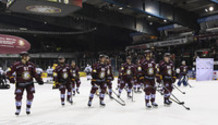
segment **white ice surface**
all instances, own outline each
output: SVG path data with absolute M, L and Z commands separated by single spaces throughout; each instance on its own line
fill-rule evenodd
M 126 98 L 126 92 L 122 92 L 122 98 L 126 101 L 127 105 L 123 107 L 116 103 L 114 100 L 110 100 L 107 95 L 105 101 L 107 105 L 104 108 L 99 106 L 99 99 L 95 96 L 93 103 L 93 107 L 89 108 L 87 106 L 88 98 L 90 90 L 90 83 L 84 78 L 82 78 L 81 94 L 77 95 L 73 98 L 74 104 L 72 105 L 66 104 L 65 108 L 61 106 L 59 97 L 60 97 L 58 90 L 51 90 L 52 85 L 46 84 L 42 86 L 36 85 L 36 91 L 35 98 L 33 104 L 32 110 L 32 114 L 28 117 L 25 113 L 25 108 L 26 98 L 24 95 L 23 101 L 23 105 L 21 115 L 17 117 L 14 114 L 15 110 L 14 91 L 14 85 L 11 85 L 11 90 L 0 90 L 0 125 L 114 125 L 182 125 L 218 125 L 218 81 L 207 81 L 203 82 L 189 81 L 193 88 L 185 87 L 180 88 L 187 93 L 183 95 L 176 90 L 174 90 L 174 94 L 180 99 L 185 101 L 185 104 L 191 108 L 190 112 L 186 110 L 183 107 L 174 103 L 169 107 L 165 107 L 163 104 L 163 99 L 161 95 L 157 93 L 157 103 L 159 104 L 159 108 L 149 110 L 145 109 L 144 98 L 144 93 L 140 94 L 134 94 L 134 98 L 135 102 L 132 102 Z

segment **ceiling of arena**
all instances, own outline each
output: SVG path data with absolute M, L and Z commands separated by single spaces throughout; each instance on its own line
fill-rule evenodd
M 216 0 L 133 0 L 83 0 L 83 3 L 77 5 L 58 3 L 57 0 L 27 0 L 10 0 L 11 2 L 6 9 L 2 9 L 4 4 L 0 4 L 0 33 L 4 33 L 33 36 L 46 35 L 49 37 L 61 37 L 64 35 L 72 38 L 75 42 L 77 40 L 89 43 L 89 39 L 100 43 L 103 40 L 109 44 L 113 45 L 120 44 L 126 45 L 131 44 L 132 39 L 130 34 L 138 32 L 150 35 L 159 36 L 160 34 L 157 29 L 160 27 L 173 24 L 178 24 L 184 26 L 186 31 L 189 29 L 195 31 L 199 30 L 199 25 L 196 20 L 200 18 L 218 14 L 218 8 Z M 213 7 L 213 11 L 210 11 L 210 7 Z M 43 11 L 38 13 L 32 11 Z M 37 9 L 35 5 L 39 5 Z

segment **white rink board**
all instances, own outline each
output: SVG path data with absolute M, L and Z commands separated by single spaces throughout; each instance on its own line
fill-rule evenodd
M 36 91 L 35 98 L 33 104 L 32 113 L 29 117 L 25 113 L 25 107 L 26 97 L 24 97 L 23 104 L 23 108 L 20 116 L 15 116 L 14 113 L 15 109 L 14 100 L 14 88 L 13 84 L 10 90 L 0 90 L 0 125 L 114 125 L 176 125 L 210 125 L 218 123 L 218 101 L 217 97 L 218 93 L 218 81 L 206 81 L 202 82 L 190 81 L 190 83 L 194 88 L 184 87 L 180 88 L 187 93 L 183 95 L 176 90 L 175 89 L 174 94 L 178 96 L 178 98 L 185 101 L 186 105 L 192 109 L 189 111 L 185 110 L 183 107 L 173 103 L 170 108 L 163 105 L 163 98 L 157 93 L 157 102 L 160 108 L 148 110 L 145 109 L 144 98 L 144 94 L 134 94 L 134 98 L 135 102 L 132 102 L 126 98 L 126 92 L 123 92 L 122 96 L 126 101 L 127 105 L 123 107 L 118 104 L 114 101 L 110 100 L 107 95 L 105 101 L 107 105 L 105 108 L 99 106 L 99 99 L 95 96 L 92 109 L 87 107 L 88 97 L 90 89 L 90 83 L 85 80 L 87 79 L 83 78 L 82 79 L 81 95 L 76 95 L 74 99 L 74 103 L 72 106 L 66 103 L 65 107 L 60 106 L 59 91 L 51 89 L 52 85 L 47 84 L 42 86 L 36 85 Z

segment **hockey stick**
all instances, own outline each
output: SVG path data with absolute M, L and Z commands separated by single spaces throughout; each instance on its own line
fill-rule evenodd
M 188 77 L 186 80 L 187 85 L 191 88 L 193 88 L 193 86 L 191 86 L 188 82 Z
M 134 102 L 134 98 L 133 95 L 134 97 L 134 92 L 132 87 L 132 102 Z
M 183 105 L 185 103 L 183 102 L 179 102 L 174 99 L 170 97 L 169 99 L 174 102 L 180 105 Z
M 179 102 L 175 100 L 172 98 L 170 98 L 170 100 L 178 104 L 178 105 L 182 105 L 186 110 L 190 110 L 190 108 L 185 106 L 184 103 L 185 102 Z M 160 90 L 156 90 L 162 95 L 163 96 L 162 92 Z
M 177 90 L 183 94 L 187 94 L 181 90 L 175 85 L 172 86 L 177 89 Z
M 52 82 L 44 82 L 44 84 L 52 84 Z M 37 82 L 32 82 L 35 83 L 39 83 Z
M 114 100 L 119 104 L 122 106 L 123 106 L 127 105 L 123 102 L 122 103 L 120 99 L 120 102 L 119 100 L 115 98 L 111 95 L 111 97 L 110 98 Z
M 171 94 L 175 99 L 170 98 L 170 100 L 171 100 L 178 104 L 183 106 L 186 110 L 190 110 L 190 108 L 185 106 L 184 104 L 186 103 L 180 101 L 175 95 L 171 93 Z M 164 85 L 163 87 L 169 92 L 170 92 Z
M 193 88 L 193 86 L 192 86 L 188 83 L 187 83 L 190 88 Z
M 179 102 L 171 98 L 170 99 L 170 100 L 178 104 L 183 106 L 186 110 L 190 110 L 190 108 L 185 106 L 184 103 L 182 104 Z
M 119 96 L 116 92 L 115 93 L 113 89 L 112 92 L 113 93 L 124 103 L 126 102 L 120 97 Z
M 164 89 L 165 89 L 170 93 L 171 93 L 171 94 L 180 104 L 185 103 L 183 102 L 182 102 L 173 94 L 170 92 L 163 84 Z

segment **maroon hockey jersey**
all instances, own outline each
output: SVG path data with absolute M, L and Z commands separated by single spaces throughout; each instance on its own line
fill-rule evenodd
M 73 77 L 71 72 L 70 71 L 70 67 L 69 66 L 65 64 L 61 65 L 59 64 L 55 69 L 53 72 L 54 80 L 56 82 L 63 84 L 70 83 Z
M 91 81 L 101 80 L 105 80 L 105 82 L 108 76 L 107 72 L 108 70 L 108 66 L 104 64 L 102 64 L 98 62 L 96 63 L 92 66 L 92 76 L 93 80 Z
M 35 66 L 32 62 L 28 62 L 25 64 L 24 65 L 21 61 L 17 61 L 19 62 L 16 62 L 10 67 L 8 72 L 7 73 L 7 74 L 10 80 L 11 79 L 13 78 L 13 75 L 11 74 L 16 73 L 16 77 L 15 77 L 17 85 L 18 84 L 20 83 L 33 82 L 33 78 L 34 78 L 38 81 L 42 81 L 42 80 L 39 75 L 37 75 Z

